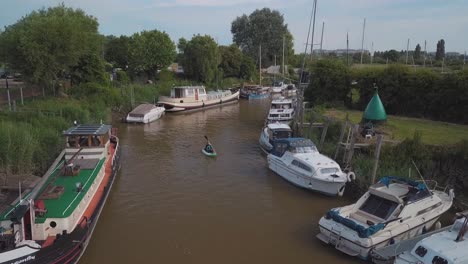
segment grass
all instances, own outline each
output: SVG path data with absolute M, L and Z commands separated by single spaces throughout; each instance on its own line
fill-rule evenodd
M 422 142 L 431 145 L 447 145 L 455 144 L 463 140 L 468 140 L 468 126 L 430 120 L 424 119 L 395 116 L 389 115 L 386 124 L 385 124 L 377 129 L 388 135 L 390 139 L 394 140 L 401 141 L 407 138 L 412 138 L 415 132 L 418 131 L 422 133 Z M 324 115 L 326 116 L 341 120 L 345 120 L 347 114 L 351 123 L 359 123 L 361 120 L 363 112 L 359 111 L 349 110 L 326 109 Z

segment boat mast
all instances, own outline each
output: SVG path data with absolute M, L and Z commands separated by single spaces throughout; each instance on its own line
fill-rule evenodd
M 407 42 L 406 57 L 406 63 L 404 64 L 408 64 L 408 59 L 409 51 L 409 47 L 410 39 L 408 38 Z
M 261 49 L 261 43 L 259 46 L 259 83 L 261 87 L 262 83 L 261 70 L 261 56 L 262 58 Z
M 305 87 L 309 83 L 303 83 L 304 72 L 308 46 L 309 46 L 309 40 L 312 23 L 312 21 L 315 16 L 315 7 L 317 3 L 317 0 L 314 0 L 314 3 L 311 12 L 308 31 L 305 48 L 304 54 L 302 62 L 302 66 L 300 75 L 299 84 L 299 90 L 298 103 L 299 103 L 298 107 L 299 110 L 297 115 L 295 115 L 295 119 L 294 123 L 297 125 L 299 118 L 300 118 L 302 122 L 303 106 L 304 85 Z
M 323 42 L 324 26 L 325 25 L 324 20 L 322 24 L 321 40 L 320 45 L 320 49 L 319 56 L 321 57 L 322 54 Z
M 365 34 L 366 18 L 364 18 L 363 26 L 362 39 L 361 51 L 360 64 L 363 64 L 363 50 L 365 35 Z
M 285 59 L 284 61 L 285 55 L 285 37 L 283 34 L 283 42 L 282 57 L 282 72 L 283 78 L 284 80 L 285 72 Z

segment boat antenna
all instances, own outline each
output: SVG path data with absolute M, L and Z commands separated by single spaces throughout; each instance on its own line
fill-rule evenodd
M 413 161 L 415 160 L 411 160 L 415 168 L 423 182 L 427 190 L 429 190 L 429 189 L 426 182 L 424 178 L 420 172 L 415 162 Z M 432 192 L 431 195 L 432 197 Z

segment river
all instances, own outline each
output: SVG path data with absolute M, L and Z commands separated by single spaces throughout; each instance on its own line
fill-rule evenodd
M 328 209 L 351 203 L 345 198 L 332 198 L 301 189 L 290 184 L 268 169 L 266 158 L 258 146 L 258 139 L 269 105 L 269 101 L 241 101 L 237 104 L 229 105 L 194 113 L 179 115 L 166 114 L 162 119 L 147 125 L 117 124 L 122 150 L 122 168 L 104 209 L 89 246 L 80 263 L 282 263 L 328 263 L 360 263 L 328 246 L 324 245 L 314 236 L 318 233 L 318 221 Z M 207 135 L 218 153 L 218 158 L 207 158 L 200 152 L 206 142 L 203 135 Z

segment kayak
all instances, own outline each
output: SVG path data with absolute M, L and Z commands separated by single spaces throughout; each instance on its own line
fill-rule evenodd
M 210 157 L 216 157 L 217 155 L 217 153 L 215 151 L 211 153 L 206 151 L 205 150 L 203 147 L 202 152 L 203 154 Z

